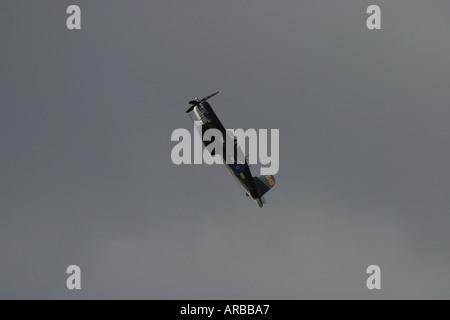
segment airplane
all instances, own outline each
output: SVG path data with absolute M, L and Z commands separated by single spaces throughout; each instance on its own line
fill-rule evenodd
M 186 112 L 188 114 L 193 111 L 197 119 L 202 124 L 202 137 L 207 129 L 217 129 L 222 133 L 222 137 L 227 137 L 234 140 L 234 153 L 227 152 L 226 147 L 226 139 L 222 138 L 223 151 L 220 155 L 224 163 L 232 175 L 243 189 L 246 193 L 246 196 L 256 203 L 261 208 L 266 202 L 264 196 L 275 184 L 275 178 L 273 175 L 261 176 L 252 176 L 249 166 L 247 162 L 247 157 L 244 157 L 241 149 L 237 142 L 236 137 L 231 136 L 231 133 L 227 132 L 215 113 L 211 106 L 207 101 L 222 91 L 218 91 L 200 100 L 197 98 L 188 102 L 191 105 Z M 231 159 L 232 155 L 234 159 L 233 163 L 229 164 L 224 158 Z M 205 148 L 214 141 L 203 141 Z M 244 163 L 236 161 L 239 159 L 245 159 Z M 213 149 L 211 153 L 211 155 L 215 156 L 215 150 Z M 243 156 L 238 158 L 238 154 Z

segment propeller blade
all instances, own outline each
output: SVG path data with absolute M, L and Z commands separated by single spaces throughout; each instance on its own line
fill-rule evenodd
M 220 90 L 206 97 L 199 101 L 202 102 L 203 102 L 207 100 L 221 92 Z
M 198 102 L 197 104 L 193 104 L 186 112 L 187 113 L 191 112 L 194 108 L 194 107 L 198 105 Z
M 194 108 L 195 107 L 201 103 L 207 100 L 221 92 L 220 90 L 200 100 L 192 100 L 188 103 L 193 105 L 185 112 L 187 113 L 191 112 Z

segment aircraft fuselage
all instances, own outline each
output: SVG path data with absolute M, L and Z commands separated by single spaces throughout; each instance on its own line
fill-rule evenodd
M 227 136 L 233 139 L 235 137 L 230 137 L 230 133 L 228 133 L 220 121 L 209 103 L 205 101 L 195 106 L 193 110 L 196 117 L 202 126 L 202 134 L 209 129 L 217 129 L 222 133 L 223 141 L 223 152 L 220 154 L 224 163 L 232 175 L 245 191 L 248 197 L 254 201 L 257 205 L 261 207 L 263 206 L 262 197 L 256 187 L 249 167 L 246 161 L 239 164 L 237 161 L 237 156 L 238 152 L 242 152 L 236 141 L 234 143 L 234 150 L 227 151 L 225 142 Z M 227 163 L 227 157 L 233 157 L 235 163 Z M 240 170 L 236 170 L 237 166 L 241 166 Z M 205 147 L 208 144 L 204 141 Z

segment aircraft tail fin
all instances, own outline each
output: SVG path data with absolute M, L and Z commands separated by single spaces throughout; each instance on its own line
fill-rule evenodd
M 261 196 L 268 192 L 275 184 L 275 177 L 272 175 L 268 175 L 264 176 L 258 176 L 253 178 L 255 185 L 259 192 Z

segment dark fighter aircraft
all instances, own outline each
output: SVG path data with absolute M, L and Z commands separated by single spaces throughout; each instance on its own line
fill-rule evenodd
M 209 129 L 218 129 L 222 134 L 222 143 L 223 149 L 220 155 L 222 158 L 224 163 L 232 175 L 245 191 L 247 196 L 252 200 L 261 208 L 265 202 L 263 195 L 269 191 L 275 184 L 275 179 L 273 175 L 261 176 L 253 177 L 250 171 L 246 156 L 244 157 L 241 149 L 237 142 L 237 138 L 232 136 L 226 130 L 218 118 L 207 100 L 221 92 L 219 91 L 200 100 L 196 99 L 188 102 L 192 106 L 185 112 L 188 113 L 194 111 L 197 120 L 202 124 L 202 135 Z M 234 142 L 234 149 L 227 153 L 226 146 L 226 140 L 227 138 Z M 202 141 L 207 148 L 214 140 L 210 141 Z M 238 163 L 237 158 L 246 160 L 242 163 Z M 213 150 L 209 150 L 213 156 L 215 155 L 214 148 Z M 230 159 L 231 164 L 227 164 L 226 159 Z M 237 157 L 239 153 L 242 157 Z M 229 157 L 234 157 L 232 161 Z

